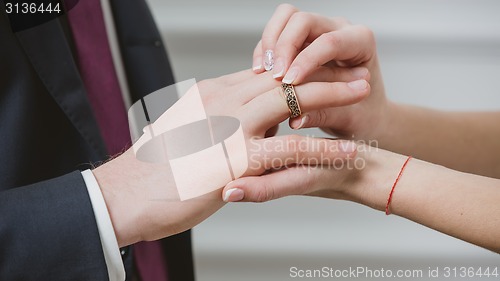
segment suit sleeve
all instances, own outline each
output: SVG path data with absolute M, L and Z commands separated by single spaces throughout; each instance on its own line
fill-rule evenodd
M 30 185 L 0 192 L 0 280 L 50 280 L 54 281 L 63 280 L 108 280 L 108 274 L 95 218 L 85 183 L 80 172 L 76 171 L 67 175 Z

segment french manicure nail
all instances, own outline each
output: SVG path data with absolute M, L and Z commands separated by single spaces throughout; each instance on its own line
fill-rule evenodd
M 294 67 L 288 70 L 285 76 L 282 80 L 282 82 L 288 84 L 292 84 L 297 77 L 298 75 L 298 69 Z
M 262 57 L 259 56 L 259 57 L 254 58 L 253 63 L 252 69 L 255 71 L 260 70 L 262 67 Z
M 272 50 L 267 50 L 265 51 L 264 62 L 264 69 L 267 71 L 269 71 L 273 69 L 274 65 L 274 54 Z
M 273 78 L 279 78 L 283 76 L 284 68 L 284 63 L 282 59 L 280 58 L 279 57 L 276 61 L 273 72 Z
M 349 82 L 347 85 L 351 88 L 355 90 L 362 91 L 360 90 L 365 90 L 367 88 L 368 84 L 365 80 L 357 80 L 355 81 Z
M 244 198 L 244 194 L 243 190 L 237 188 L 233 188 L 231 189 L 230 189 L 225 192 L 223 200 L 226 202 L 234 202 L 242 200 Z
M 296 118 L 292 120 L 291 119 L 291 124 L 290 124 L 293 129 L 298 130 L 304 127 L 304 126 L 309 119 L 309 117 L 306 113 L 299 118 Z
M 356 144 L 354 142 L 350 141 L 344 141 L 340 143 L 340 150 L 345 153 L 353 153 L 357 148 Z
M 308 122 L 309 118 L 310 117 L 306 114 L 305 114 L 301 117 L 301 121 L 298 127 L 296 128 L 299 129 L 303 128 L 306 123 Z

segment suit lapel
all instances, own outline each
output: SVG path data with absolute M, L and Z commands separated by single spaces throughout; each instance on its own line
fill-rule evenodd
M 85 90 L 83 83 L 80 77 L 69 46 L 58 18 L 41 25 L 16 33 L 16 35 L 26 54 L 47 90 L 57 103 L 71 122 L 90 146 L 94 149 L 97 154 L 102 156 L 106 155 L 106 149 L 96 121 L 91 109 Z
M 173 73 L 162 40 L 150 11 L 145 1 L 131 0 L 110 0 L 123 62 L 127 78 L 132 104 L 145 96 L 162 88 L 173 84 L 174 80 Z M 176 101 L 177 96 L 170 98 L 171 106 Z

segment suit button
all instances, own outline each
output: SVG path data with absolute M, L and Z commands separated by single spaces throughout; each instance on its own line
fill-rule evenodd
M 124 248 L 122 248 L 120 249 L 120 253 L 123 261 L 124 260 L 127 258 L 127 257 L 129 253 L 129 248 L 128 246 Z

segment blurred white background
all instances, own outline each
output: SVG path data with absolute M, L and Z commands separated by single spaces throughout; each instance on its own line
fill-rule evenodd
M 360 266 L 368 266 L 374 269 L 385 268 L 400 269 L 419 268 L 427 274 L 428 267 L 445 266 L 500 266 L 500 256 L 397 217 L 384 214 L 353 203 L 312 198 L 287 198 L 264 204 L 230 204 L 193 230 L 197 280 L 201 281 L 224 280 L 289 280 L 289 268 L 293 266 L 301 268 L 316 269 L 325 266 L 341 269 Z M 388 96 L 395 101 L 451 110 L 500 109 L 500 28 L 500 1 L 435 1 L 429 0 L 407 1 L 380 1 L 360 0 L 314 1 L 289 1 L 302 10 L 330 16 L 344 16 L 354 23 L 363 23 L 375 31 Z M 167 46 L 177 80 L 210 78 L 251 67 L 252 51 L 267 21 L 280 1 L 273 0 L 235 1 L 224 0 L 200 1 L 148 0 Z M 304 130 L 303 134 L 321 135 L 317 130 Z M 285 124 L 280 130 L 282 134 L 290 131 Z

